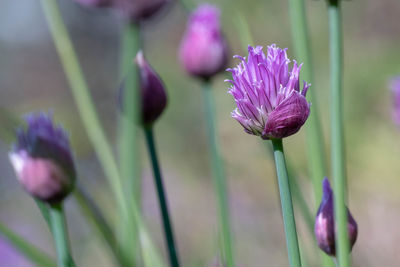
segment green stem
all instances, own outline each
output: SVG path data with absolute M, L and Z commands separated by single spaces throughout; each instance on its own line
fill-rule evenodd
M 177 255 L 177 252 L 174 240 L 173 230 L 171 225 L 166 196 L 165 195 L 162 177 L 157 155 L 154 138 L 153 131 L 153 127 L 151 126 L 144 129 L 149 153 L 153 169 L 153 173 L 159 201 L 162 217 L 165 237 L 167 242 L 168 250 L 169 254 L 170 264 L 173 267 L 178 267 L 179 263 Z
M 318 102 L 316 93 L 317 91 L 315 85 L 308 92 L 308 97 L 312 104 L 311 112 L 306 124 L 307 136 L 307 149 L 309 166 L 313 187 L 315 203 L 314 210 L 316 211 L 319 205 L 322 195 L 321 185 L 323 177 L 327 176 L 327 171 L 322 129 L 321 128 L 319 116 Z M 313 66 L 311 48 L 306 15 L 304 0 L 289 0 L 289 11 L 290 13 L 293 41 L 297 57 L 300 62 L 303 62 L 302 73 L 304 80 L 314 85 L 313 72 Z M 327 255 L 320 251 L 320 255 L 322 260 L 322 266 L 327 267 L 334 267 L 332 260 Z
M 124 196 L 118 170 L 112 151 L 110 144 L 108 142 L 91 98 L 87 84 L 84 77 L 75 52 L 71 41 L 64 23 L 56 0 L 41 0 L 42 7 L 48 24 L 59 56 L 63 67 L 82 120 L 87 133 L 103 169 L 105 173 L 118 204 L 125 213 L 128 209 L 124 200 Z
M 340 0 L 330 0 L 328 4 L 329 23 L 331 75 L 331 150 L 332 172 L 335 196 L 334 200 L 335 222 L 337 228 L 336 241 L 336 250 L 339 267 L 350 267 L 348 231 L 347 233 L 347 211 L 345 206 L 346 192 L 346 177 L 345 154 L 344 138 L 343 119 L 342 77 L 343 55 L 343 47 L 341 17 Z
M 271 139 L 273 145 L 276 168 L 278 179 L 278 181 L 282 210 L 287 247 L 288 251 L 289 261 L 291 267 L 301 267 L 301 262 L 299 249 L 297 235 L 295 220 L 290 189 L 288 176 L 283 148 L 282 139 Z
M 138 116 L 138 71 L 134 60 L 136 55 L 140 48 L 140 30 L 139 25 L 127 22 L 124 26 L 122 37 L 122 42 L 120 64 L 120 78 L 123 88 L 120 94 L 121 98 L 122 111 L 119 117 L 120 130 L 119 135 L 120 167 L 126 196 L 128 203 L 136 202 L 138 207 L 140 207 L 141 199 L 141 179 L 138 169 L 138 154 L 137 156 L 138 146 L 137 140 L 138 132 L 138 128 L 136 124 Z M 121 220 L 121 224 L 119 228 L 118 238 L 121 246 L 122 252 L 128 263 L 133 264 L 135 257 L 139 257 L 139 249 L 137 235 L 137 226 L 131 218 L 133 214 L 129 214 L 127 218 Z
M 50 210 L 50 219 L 52 228 L 52 232 L 56 248 L 57 255 L 58 261 L 58 267 L 74 267 L 75 265 L 72 258 L 70 248 L 68 237 L 67 228 L 64 214 L 62 206 L 63 204 L 60 203 L 56 204 L 50 205 L 49 212 Z
M 55 262 L 47 255 L 43 252 L 38 249 L 32 244 L 27 241 L 23 238 L 18 235 L 1 223 L 0 224 L 0 235 L 4 237 L 7 241 L 17 249 L 28 259 L 34 263 L 38 266 L 48 267 L 52 267 L 56 266 Z
M 216 127 L 215 118 L 216 117 L 214 100 L 210 81 L 205 81 L 203 90 L 205 107 L 204 108 L 206 119 L 209 142 L 210 157 L 214 179 L 214 183 L 218 202 L 219 218 L 222 235 L 223 253 L 225 262 L 228 267 L 235 267 L 233 254 L 230 222 L 229 217 L 229 209 L 227 188 L 227 184 L 222 161 L 219 150 Z
M 116 246 L 116 242 L 113 231 L 99 208 L 93 200 L 81 186 L 77 186 L 73 193 L 76 200 L 77 201 L 82 212 L 90 223 L 102 237 L 109 247 L 113 253 L 115 258 L 121 266 L 123 262 L 118 251 Z

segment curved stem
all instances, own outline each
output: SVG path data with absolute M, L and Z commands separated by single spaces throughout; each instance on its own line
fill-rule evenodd
M 205 108 L 205 112 L 207 127 L 209 142 L 210 157 L 214 179 L 214 184 L 217 195 L 220 225 L 222 233 L 222 238 L 224 259 L 228 267 L 232 267 L 235 266 L 232 248 L 231 230 L 229 216 L 229 209 L 226 179 L 219 150 L 216 128 L 215 117 L 216 118 L 214 101 L 212 93 L 212 89 L 210 83 L 206 81 L 203 89 Z
M 331 80 L 331 148 L 332 172 L 335 196 L 334 199 L 335 223 L 337 231 L 336 238 L 336 250 L 339 267 L 350 267 L 348 231 L 347 233 L 347 211 L 345 206 L 346 192 L 346 178 L 345 155 L 343 119 L 342 77 L 343 56 L 341 15 L 340 0 L 332 0 L 328 2 L 330 46 Z
M 289 181 L 283 148 L 282 139 L 271 139 L 274 151 L 274 155 L 279 187 L 281 202 L 284 225 L 285 230 L 287 247 L 288 251 L 289 261 L 291 267 L 301 267 L 301 262 L 299 249 L 297 235 L 295 220 L 292 201 L 290 190 Z
M 84 77 L 75 52 L 71 41 L 64 23 L 56 0 L 40 0 L 59 56 L 72 92 L 76 104 L 85 128 L 91 142 L 98 158 L 105 173 L 118 204 L 124 212 L 128 211 L 125 201 L 117 165 L 113 155 L 111 147 L 108 142 L 93 103 L 86 81 Z
M 174 239 L 173 230 L 171 224 L 166 196 L 164 190 L 163 182 L 160 168 L 157 155 L 154 138 L 152 126 L 144 128 L 144 130 L 148 149 L 152 165 L 155 184 L 156 186 L 161 212 L 163 224 L 165 237 L 167 244 L 169 254 L 170 264 L 173 267 L 179 267 L 179 263 Z
M 75 267 L 71 254 L 68 236 L 66 223 L 63 210 L 61 202 L 57 204 L 50 205 L 49 212 L 50 210 L 50 218 L 53 236 L 56 248 L 58 261 L 58 267 Z

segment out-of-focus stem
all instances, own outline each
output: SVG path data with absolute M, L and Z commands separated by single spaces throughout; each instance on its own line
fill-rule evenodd
M 327 176 L 326 159 L 323 140 L 324 140 L 319 117 L 318 103 L 316 93 L 317 89 L 314 85 L 308 93 L 308 96 L 312 104 L 311 112 L 306 124 L 307 136 L 307 144 L 309 168 L 311 176 L 313 187 L 315 202 L 314 210 L 316 211 L 322 198 L 321 184 L 323 177 Z M 304 80 L 312 84 L 312 86 L 314 81 L 313 74 L 313 66 L 310 39 L 309 37 L 304 0 L 289 0 L 289 7 L 292 29 L 293 41 L 297 57 L 299 62 L 303 62 L 302 71 Z M 327 255 L 320 251 L 320 255 L 322 260 L 322 266 L 327 267 L 333 267 L 333 262 Z
M 282 139 L 272 139 L 273 148 L 278 181 L 282 210 L 283 219 L 287 245 L 289 261 L 291 267 L 301 267 L 301 262 L 298 241 L 293 207 L 291 194 L 290 190 L 289 181 L 283 148 Z
M 120 128 L 119 137 L 120 164 L 125 192 L 128 203 L 136 202 L 139 208 L 138 212 L 140 212 L 141 200 L 141 178 L 138 170 L 139 164 L 137 164 L 138 160 L 138 128 L 136 124 L 138 117 L 138 72 L 136 64 L 134 64 L 134 59 L 140 48 L 140 28 L 138 24 L 127 22 L 124 26 L 122 37 L 122 42 L 120 64 L 120 78 L 123 87 L 121 92 L 120 99 L 122 107 L 119 119 Z M 128 214 L 128 217 L 120 219 L 121 223 L 119 227 L 118 238 L 121 246 L 122 252 L 128 263 L 132 264 L 139 253 L 137 234 L 137 226 L 132 218 L 132 214 Z
M 170 264 L 171 267 L 179 267 L 179 263 L 178 259 L 176 246 L 175 244 L 173 230 L 170 219 L 166 195 L 164 191 L 164 187 L 160 167 L 158 161 L 157 153 L 154 138 L 153 131 L 153 127 L 151 126 L 144 129 L 149 153 L 153 169 L 153 173 L 158 196 L 162 218 L 165 237 L 167 244 L 169 254 Z
M 329 26 L 330 46 L 331 96 L 331 147 L 332 175 L 335 195 L 334 200 L 335 222 L 337 232 L 336 237 L 336 253 L 339 267 L 350 267 L 350 260 L 349 253 L 350 249 L 347 226 L 347 210 L 345 205 L 346 195 L 346 176 L 345 153 L 343 119 L 342 75 L 343 59 L 343 44 L 340 0 L 329 0 L 328 4 Z
M 50 257 L 20 236 L 18 235 L 1 223 L 0 224 L 0 236 L 2 236 L 13 246 L 27 258 L 38 266 L 49 267 L 55 267 L 56 263 Z
M 75 267 L 75 265 L 71 255 L 70 247 L 69 243 L 67 227 L 63 210 L 61 202 L 57 204 L 52 204 L 49 209 L 50 213 L 50 217 L 52 229 L 52 232 L 56 248 L 57 256 L 58 267 Z
M 219 150 L 216 127 L 215 118 L 216 117 L 214 99 L 212 93 L 211 84 L 207 81 L 205 81 L 203 90 L 205 107 L 204 108 L 206 119 L 209 144 L 209 149 L 215 188 L 217 196 L 220 226 L 222 232 L 221 236 L 222 240 L 224 261 L 228 267 L 232 267 L 235 266 L 234 259 L 234 254 L 232 248 L 232 244 L 231 229 L 229 215 L 229 206 L 228 201 L 227 184 L 222 161 Z

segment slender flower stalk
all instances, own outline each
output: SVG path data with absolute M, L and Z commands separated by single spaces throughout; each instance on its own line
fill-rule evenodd
M 15 233 L 7 227 L 4 224 L 0 223 L 0 235 L 2 236 L 21 253 L 28 259 L 34 263 L 38 266 L 49 267 L 55 267 L 56 265 L 53 259 L 33 245 L 20 236 Z
M 179 263 L 177 253 L 177 251 L 174 239 L 173 229 L 171 224 L 166 195 L 164 191 L 162 176 L 158 160 L 154 138 L 153 131 L 153 126 L 144 128 L 145 135 L 148 149 L 152 165 L 154 178 L 158 196 L 161 212 L 165 236 L 167 244 L 170 262 L 170 266 L 175 267 L 179 267 Z
M 232 244 L 231 229 L 229 215 L 229 208 L 227 188 L 227 183 L 219 149 L 215 119 L 216 117 L 214 99 L 212 93 L 211 82 L 205 81 L 203 85 L 205 119 L 206 119 L 209 142 L 209 147 L 212 170 L 214 178 L 214 184 L 217 196 L 220 226 L 222 231 L 221 236 L 222 240 L 224 261 L 228 267 L 232 267 L 235 266 Z
M 335 220 L 337 229 L 336 240 L 338 265 L 341 267 L 350 267 L 350 262 L 349 253 L 350 249 L 347 231 L 347 210 L 345 205 L 346 197 L 346 173 L 343 116 L 342 78 L 343 56 L 343 43 L 340 0 L 328 0 L 328 6 L 329 24 L 330 46 L 331 95 L 331 150 L 332 172 L 335 196 L 334 201 Z
M 138 132 L 138 128 L 135 123 L 138 119 L 138 72 L 136 67 L 133 63 L 136 54 L 140 48 L 140 30 L 139 25 L 129 22 L 125 23 L 122 35 L 121 62 L 120 79 L 124 81 L 125 92 L 124 96 L 121 100 L 124 107 L 124 112 L 120 114 L 119 118 L 120 130 L 119 135 L 120 167 L 127 200 L 130 203 L 134 201 L 140 208 L 141 198 L 141 180 L 138 169 L 138 145 L 137 140 Z M 121 244 L 122 252 L 128 263 L 133 264 L 135 258 L 138 254 L 137 225 L 130 219 L 131 215 L 126 218 L 121 220 L 121 224 L 119 228 L 118 237 Z
M 314 209 L 318 208 L 318 202 L 321 198 L 321 187 L 322 177 L 327 176 L 326 159 L 324 147 L 322 128 L 320 124 L 318 104 L 316 90 L 311 90 L 308 96 L 313 105 L 313 107 L 306 125 L 307 137 L 307 144 L 309 168 L 312 180 L 315 203 Z M 289 7 L 292 29 L 293 42 L 298 59 L 304 63 L 303 68 L 303 74 L 304 80 L 310 81 L 313 85 L 313 66 L 310 41 L 306 16 L 304 0 L 289 0 Z M 322 253 L 321 252 L 322 266 L 327 267 L 333 267 L 333 261 L 327 256 Z
M 50 204 L 50 217 L 52 229 L 53 238 L 56 246 L 58 267 L 75 267 L 74 261 L 73 261 L 69 243 L 67 228 L 62 205 L 60 202 L 56 204 Z
M 275 161 L 281 200 L 282 212 L 284 222 L 284 226 L 286 235 L 286 240 L 289 258 L 289 262 L 291 267 L 300 267 L 301 263 L 300 254 L 298 244 L 297 234 L 294 214 L 288 176 L 283 148 L 282 139 L 272 139 Z

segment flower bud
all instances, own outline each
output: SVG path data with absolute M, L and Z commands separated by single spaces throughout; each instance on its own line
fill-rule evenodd
M 159 11 L 164 5 L 172 0 L 114 0 L 114 6 L 123 16 L 136 23 L 149 18 Z
M 85 6 L 92 7 L 106 7 L 111 6 L 111 5 L 113 1 L 111 0 L 74 0 L 78 3 Z
M 336 256 L 335 239 L 335 232 L 336 234 L 334 215 L 334 198 L 332 190 L 330 186 L 329 180 L 325 177 L 323 181 L 323 194 L 321 203 L 316 216 L 315 227 L 314 229 L 317 242 L 319 247 L 327 254 L 331 256 Z M 350 248 L 350 252 L 357 239 L 357 224 L 350 212 L 346 207 L 347 211 L 348 221 L 347 225 L 349 238 Z
M 249 46 L 248 50 L 249 54 L 246 62 L 245 57 L 235 56 L 242 61 L 236 68 L 228 69 L 232 74 L 232 80 L 225 80 L 231 83 L 229 93 L 233 96 L 238 108 L 230 114 L 244 127 L 244 129 L 247 133 L 260 136 L 262 139 L 281 138 L 287 137 L 296 133 L 306 121 L 310 112 L 310 106 L 305 97 L 308 89 L 310 85 L 304 82 L 302 90 L 300 92 L 299 77 L 301 66 L 294 61 L 292 69 L 289 70 L 290 61 L 287 56 L 286 49 L 281 49 L 274 44 L 269 46 L 267 55 L 265 55 L 260 46 L 254 48 Z
M 208 79 L 224 69 L 227 63 L 227 45 L 224 37 L 221 31 L 219 19 L 220 15 L 220 11 L 217 7 L 207 4 L 203 4 L 192 13 L 188 21 L 186 31 L 180 46 L 179 57 L 181 63 L 185 70 L 190 74 L 204 79 Z
M 25 190 L 34 197 L 50 203 L 62 201 L 70 192 L 73 188 L 76 176 L 75 169 L 70 149 L 68 137 L 64 130 L 59 126 L 54 125 L 50 116 L 44 113 L 40 113 L 36 114 L 32 113 L 26 117 L 27 129 L 19 128 L 17 132 L 17 141 L 13 146 L 12 151 L 8 154 L 17 176 L 18 180 Z
M 164 85 L 160 78 L 151 67 L 145 59 L 143 55 L 142 51 L 139 51 L 135 59 L 135 63 L 136 63 L 138 67 L 140 90 L 140 123 L 144 126 L 148 126 L 153 124 L 157 120 L 164 110 L 167 104 L 167 97 Z M 124 107 L 124 93 L 125 87 L 123 84 L 120 88 L 119 99 L 119 103 L 122 110 L 124 110 L 123 105 Z

